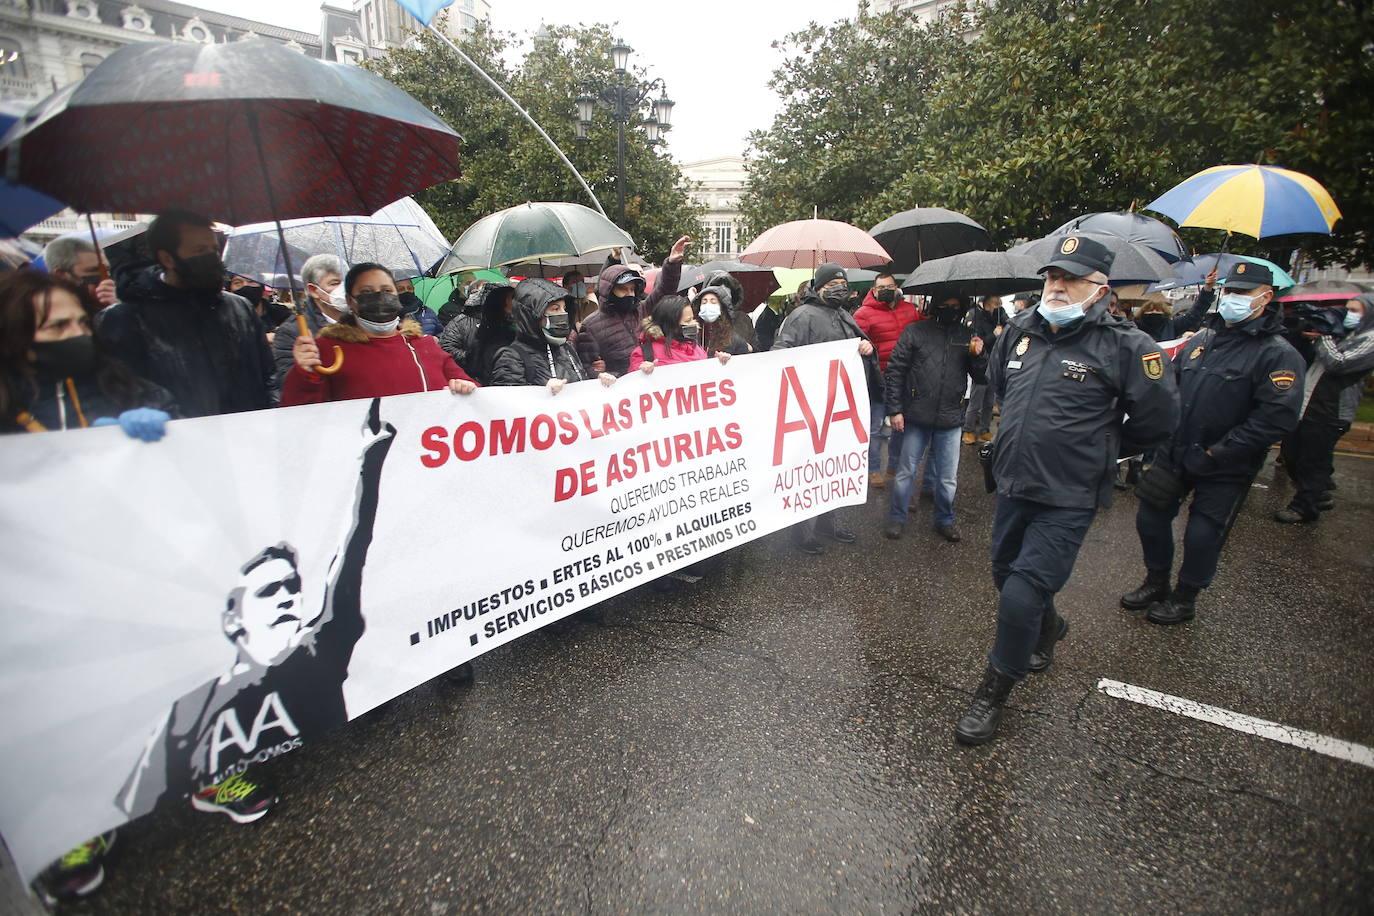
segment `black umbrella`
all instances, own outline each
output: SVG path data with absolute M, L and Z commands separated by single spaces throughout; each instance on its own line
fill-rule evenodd
M 987 295 L 1002 295 L 1035 289 L 1042 286 L 1042 279 L 1037 272 L 1038 264 L 1029 258 L 1008 252 L 973 251 L 925 261 L 908 277 L 902 287 L 904 291 L 939 298 L 951 296 L 969 297 Z
M 8 179 L 42 191 L 81 211 L 151 212 L 181 207 L 233 225 L 279 219 L 374 213 L 388 203 L 458 175 L 459 136 L 425 106 L 375 74 L 358 67 L 318 61 L 265 38 L 221 44 L 140 43 L 117 49 L 87 76 L 35 105 L 0 140 L 0 162 Z
M 1080 232 L 1075 234 L 1095 240 L 1112 250 L 1115 255 L 1109 276 L 1111 285 L 1116 286 L 1143 283 L 1154 283 L 1179 276 L 1170 264 L 1150 248 L 1134 244 L 1120 237 L 1101 233 Z M 1036 261 L 1038 267 L 1053 259 L 1062 240 L 1061 235 L 1053 235 L 1026 243 L 1010 249 L 1010 253 L 1028 256 Z
M 969 251 L 986 250 L 991 244 L 987 231 L 979 224 L 963 214 L 940 207 L 919 207 L 896 214 L 882 221 L 870 230 L 869 234 L 887 250 L 892 258 L 890 269 L 900 273 L 909 272 L 926 260 L 941 258 Z
M 740 310 L 749 311 L 764 301 L 777 286 L 777 280 L 772 267 L 766 267 L 733 260 L 717 260 L 698 266 L 689 266 L 684 269 L 679 284 L 678 291 L 684 291 L 705 282 L 708 277 L 723 270 L 739 282 L 744 292 L 744 302 L 734 304 Z
M 1122 238 L 1136 245 L 1150 248 L 1171 264 L 1188 257 L 1188 251 L 1172 228 L 1158 220 L 1138 213 L 1125 211 L 1091 213 L 1074 218 L 1055 230 L 1051 235 L 1060 236 L 1076 232 L 1100 233 Z

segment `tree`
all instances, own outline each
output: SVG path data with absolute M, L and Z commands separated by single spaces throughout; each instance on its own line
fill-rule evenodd
M 964 212 L 984 223 L 998 244 L 1042 235 L 1077 214 L 1143 205 L 1183 179 L 1211 165 L 1260 161 L 1305 171 L 1328 187 L 1345 214 L 1334 236 L 1303 239 L 1319 261 L 1374 264 L 1374 182 L 1374 116 L 1366 102 L 1374 92 L 1369 44 L 1373 36 L 1369 7 L 1342 0 L 1257 0 L 1243 5 L 1224 0 L 1004 0 L 976 11 L 967 34 L 921 30 L 915 39 L 941 62 L 928 87 L 891 86 L 888 108 L 914 113 L 876 191 L 870 181 L 830 189 L 835 208 L 865 226 L 914 205 L 939 205 Z M 787 183 L 799 171 L 773 152 L 772 141 L 788 129 L 776 121 L 771 131 L 754 139 L 764 190 Z M 824 110 L 832 98 L 854 99 L 856 76 L 838 86 L 809 85 L 812 106 Z M 830 138 L 817 174 L 842 157 L 835 150 L 863 142 L 856 128 Z M 1235 238 L 1232 249 L 1269 251 L 1287 241 Z M 1220 233 L 1184 229 L 1182 235 L 1204 248 L 1220 244 Z M 806 73 L 809 49 L 803 47 L 777 74 Z M 855 31 L 854 53 L 871 56 L 885 45 Z M 855 126 L 884 112 L 871 105 L 852 114 Z M 751 213 L 764 209 L 750 199 Z
M 461 157 L 463 177 L 416 195 L 444 232 L 454 238 L 478 218 L 501 209 L 534 200 L 569 201 L 592 206 L 582 186 L 530 125 L 448 49 L 427 33 L 421 33 L 414 48 L 396 48 L 369 66 L 431 108 L 462 136 Z M 516 46 L 514 36 L 494 32 L 484 25 L 461 42 L 462 49 L 513 96 L 567 154 L 604 205 L 615 200 L 615 129 L 608 119 L 598 116 L 586 142 L 574 139 L 573 101 L 585 79 L 608 81 L 613 72 L 608 50 L 612 40 L 608 26 L 544 26 L 517 67 L 508 67 L 502 57 Z M 690 201 L 676 167 L 665 153 L 650 146 L 640 130 L 626 130 L 626 230 L 636 242 L 636 250 L 655 261 L 665 257 L 677 236 L 697 233 L 699 211 Z

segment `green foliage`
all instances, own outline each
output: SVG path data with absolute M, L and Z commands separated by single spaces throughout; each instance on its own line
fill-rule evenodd
M 788 37 L 789 58 L 775 75 L 774 88 L 788 100 L 771 129 L 751 137 L 751 191 L 744 204 L 752 231 L 809 214 L 814 200 L 826 215 L 866 227 L 910 206 L 942 206 L 965 212 L 985 225 L 998 243 L 1040 236 L 1079 213 L 1140 207 L 1183 179 L 1212 164 L 1261 162 L 1303 171 L 1327 186 L 1345 215 L 1334 236 L 1302 239 L 1319 263 L 1374 264 L 1374 72 L 1374 16 L 1368 3 L 1338 0 L 1006 0 L 975 11 L 967 24 L 957 18 L 923 29 L 898 14 L 867 16 Z M 1235 238 L 1231 249 L 1266 253 L 1291 241 Z M 1220 233 L 1186 229 L 1180 234 L 1202 250 L 1220 245 Z M 900 140 L 875 157 L 872 137 L 886 123 Z M 848 65 L 828 66 L 841 49 Z M 901 73 L 888 69 L 899 49 Z
M 528 201 L 570 201 L 592 207 L 581 185 L 532 127 L 476 74 L 431 35 L 421 33 L 415 48 L 397 48 L 368 65 L 432 109 L 463 137 L 461 150 L 463 177 L 416 195 L 442 231 L 454 238 L 481 216 Z M 509 92 L 566 153 L 615 220 L 615 124 L 599 112 L 586 142 L 577 142 L 573 130 L 574 101 L 584 80 L 610 81 L 613 71 L 608 51 L 613 39 L 606 25 L 545 27 L 534 39 L 518 68 L 508 67 L 502 57 L 516 45 L 514 36 L 493 32 L 484 26 L 461 42 L 459 47 Z M 699 212 L 680 185 L 679 171 L 666 154 L 649 146 L 641 130 L 626 129 L 626 215 L 624 228 L 636 242 L 636 249 L 647 258 L 661 261 L 679 235 L 697 233 Z

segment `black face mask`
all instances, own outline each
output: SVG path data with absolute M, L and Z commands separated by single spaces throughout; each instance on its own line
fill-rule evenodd
M 945 325 L 957 323 L 961 317 L 961 310 L 957 308 L 946 308 L 935 308 L 933 311 L 934 319 L 940 324 Z
M 418 306 L 423 304 L 416 293 L 412 292 L 400 293 L 398 297 L 405 311 L 412 311 Z
M 638 306 L 639 300 L 637 296 L 631 295 L 627 296 L 611 296 L 610 301 L 612 308 L 623 313 L 628 313 L 636 310 Z
M 32 345 L 35 356 L 35 364 L 41 376 L 54 379 L 84 376 L 94 371 L 96 366 L 96 354 L 93 337 L 89 333 L 57 341 L 41 342 L 35 341 Z
M 569 316 L 565 313 L 551 313 L 545 317 L 543 330 L 546 338 L 551 338 L 555 341 L 565 341 L 570 332 L 570 325 Z
M 829 288 L 821 293 L 820 298 L 826 305 L 834 307 L 840 307 L 846 305 L 849 299 L 849 291 L 846 286 Z
M 875 292 L 875 298 L 879 301 L 885 303 L 890 303 L 894 301 L 896 297 L 896 291 L 892 289 L 882 289 Z
M 695 344 L 699 340 L 700 334 L 700 326 L 694 323 L 681 325 L 677 334 L 678 339 L 688 343 Z
M 218 254 L 213 252 L 186 258 L 174 257 L 176 275 L 182 285 L 189 290 L 201 292 L 220 291 L 223 282 L 224 266 Z
M 394 293 L 380 291 L 361 293 L 355 297 L 357 305 L 355 310 L 358 317 L 375 323 L 382 324 L 389 322 L 399 317 L 401 310 L 400 298 Z
M 261 303 L 264 293 L 263 287 L 252 285 L 248 285 L 241 288 L 234 293 L 244 298 L 255 307 Z

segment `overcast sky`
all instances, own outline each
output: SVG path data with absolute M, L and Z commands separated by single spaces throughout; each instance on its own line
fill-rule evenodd
M 770 127 L 779 101 L 766 84 L 783 57 L 770 43 L 815 21 L 829 22 L 855 14 L 857 0 L 785 0 L 776 4 L 745 0 L 696 0 L 690 3 L 645 3 L 551 0 L 492 0 L 492 25 L 499 30 L 523 33 L 535 30 L 542 20 L 552 24 L 604 22 L 618 24 L 617 32 L 636 50 L 631 61 L 647 68 L 649 78 L 662 77 L 676 103 L 668 151 L 680 162 L 743 154 L 748 131 Z M 194 0 L 199 6 L 318 34 L 320 18 L 319 0 Z M 340 0 L 335 6 L 350 7 L 348 0 Z M 574 107 L 569 99 L 569 118 Z

